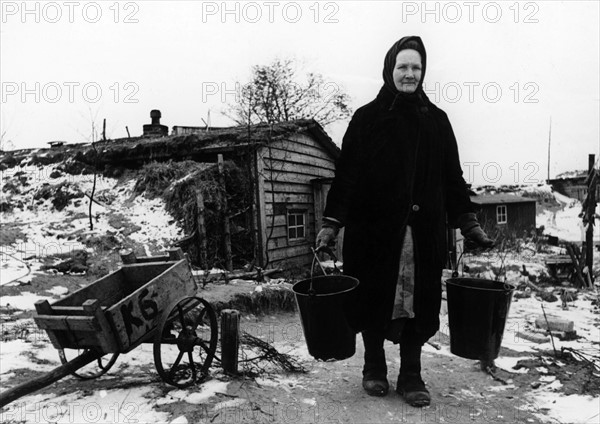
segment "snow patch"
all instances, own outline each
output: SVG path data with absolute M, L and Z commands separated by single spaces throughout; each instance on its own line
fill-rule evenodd
M 52 297 L 40 295 L 30 292 L 22 292 L 22 295 L 10 296 L 0 296 L 0 306 L 20 310 L 34 310 L 35 308 L 34 303 L 40 300 L 47 300 L 51 301 Z
M 0 374 L 6 374 L 17 369 L 27 368 L 28 370 L 46 372 L 51 370 L 60 364 L 58 355 L 56 350 L 52 345 L 46 344 L 34 344 L 24 340 L 17 339 L 2 342 L 2 347 L 0 350 Z
M 528 356 L 523 356 L 521 357 L 499 357 L 494 360 L 494 364 L 499 368 L 508 372 L 513 373 L 528 373 L 528 368 L 514 369 L 519 360 L 524 360 L 532 358 Z
M 217 411 L 228 408 L 236 408 L 246 403 L 247 401 L 246 399 L 240 398 L 235 398 L 237 399 L 226 400 L 228 401 L 219 402 L 215 404 L 213 410 Z
M 587 423 L 597 423 L 600 416 L 600 403 L 597 398 L 591 396 L 573 395 L 566 396 L 561 394 L 550 392 L 537 393 L 533 399 L 537 407 L 537 411 L 543 411 L 546 413 L 534 413 L 538 418 L 545 421 L 582 424 Z
M 192 404 L 201 404 L 206 402 L 210 398 L 214 396 L 218 393 L 226 393 L 229 382 L 223 382 L 216 380 L 212 380 L 202 384 L 200 392 L 192 392 L 184 390 L 174 390 L 169 392 L 167 396 Z
M 61 296 L 66 295 L 69 291 L 66 287 L 60 286 L 55 286 L 48 290 L 47 291 L 51 293 L 55 296 Z
M 128 422 L 134 422 L 151 424 L 168 422 L 169 413 L 156 411 L 153 406 L 155 402 L 149 398 L 153 398 L 152 389 L 142 387 L 129 389 L 116 389 L 109 391 L 104 391 L 104 397 L 97 391 L 82 399 L 80 391 L 61 396 L 50 394 L 26 396 L 11 404 L 0 413 L 0 422 L 45 423 L 86 423 L 91 422 L 105 424 Z

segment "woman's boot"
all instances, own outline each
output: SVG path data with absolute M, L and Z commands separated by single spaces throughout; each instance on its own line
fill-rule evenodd
M 397 393 L 403 396 L 407 403 L 416 407 L 421 407 L 429 405 L 431 401 L 431 397 L 421 377 L 421 345 L 409 340 L 403 339 L 400 346 L 401 366 L 396 388 Z
M 384 336 L 383 332 L 368 330 L 364 330 L 362 334 L 365 349 L 364 358 L 365 362 L 363 370 L 363 375 L 362 386 L 367 393 L 372 396 L 385 396 L 388 392 L 389 388 L 389 384 L 387 380 L 387 367 L 385 358 L 384 343 Z

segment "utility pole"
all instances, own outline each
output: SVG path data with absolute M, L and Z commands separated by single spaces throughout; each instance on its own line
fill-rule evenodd
M 551 128 L 552 120 L 550 115 L 549 131 L 548 150 L 547 170 L 547 178 L 549 181 L 550 177 L 550 169 L 551 149 Z

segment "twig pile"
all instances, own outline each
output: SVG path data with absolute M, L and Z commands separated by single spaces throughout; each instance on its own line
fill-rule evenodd
M 579 362 L 583 362 L 588 364 L 592 366 L 596 371 L 600 372 L 600 355 L 596 355 L 589 353 L 580 350 L 567 347 L 561 347 L 561 353 L 563 354 L 568 353 L 575 360 Z
M 238 362 L 243 364 L 243 374 L 255 376 L 272 370 L 266 370 L 269 365 L 286 372 L 295 373 L 306 373 L 307 371 L 298 361 L 290 355 L 278 352 L 271 344 L 247 333 L 243 331 L 240 336 L 240 343 L 253 350 L 259 352 L 256 357 L 244 359 Z

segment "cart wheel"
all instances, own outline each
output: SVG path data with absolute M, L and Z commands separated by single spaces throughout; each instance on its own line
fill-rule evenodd
M 216 314 L 210 303 L 200 297 L 186 297 L 172 304 L 164 313 L 157 331 L 153 347 L 155 365 L 158 373 L 164 381 L 178 388 L 185 388 L 206 379 L 217 348 L 218 336 L 218 327 Z
M 97 378 L 109 371 L 116 361 L 119 356 L 119 353 L 114 353 L 105 355 L 98 359 L 95 364 L 93 363 L 87 365 L 76 372 L 72 372 L 71 375 L 83 380 L 88 380 Z M 71 358 L 67 358 L 67 354 L 65 353 L 65 349 L 58 349 L 58 353 L 62 364 L 67 363 Z M 73 355 L 73 358 L 82 354 L 83 350 L 78 349 L 76 355 Z

